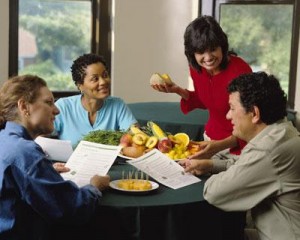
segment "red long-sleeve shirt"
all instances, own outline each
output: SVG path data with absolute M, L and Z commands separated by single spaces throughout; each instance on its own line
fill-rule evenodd
M 229 96 L 227 89 L 228 84 L 235 78 L 242 74 L 252 72 L 250 66 L 241 58 L 232 55 L 230 58 L 229 63 L 226 69 L 221 71 L 219 74 L 212 76 L 203 68 L 201 73 L 190 67 L 190 74 L 192 78 L 194 86 L 194 91 L 190 91 L 189 99 L 185 100 L 181 98 L 181 111 L 185 114 L 197 108 L 206 109 L 209 111 L 209 118 L 205 126 L 205 133 L 213 140 L 220 140 L 229 137 L 232 133 L 233 128 L 231 122 L 226 119 L 226 115 L 229 110 L 229 103 L 228 105 Z M 239 140 L 239 146 L 233 149 L 230 149 L 231 153 L 239 154 L 241 149 L 245 146 L 245 142 Z

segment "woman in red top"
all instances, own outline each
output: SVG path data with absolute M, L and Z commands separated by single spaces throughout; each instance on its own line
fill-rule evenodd
M 236 54 L 228 51 L 229 46 L 227 36 L 214 18 L 210 16 L 203 16 L 194 20 L 187 26 L 184 37 L 185 54 L 190 66 L 190 74 L 192 78 L 194 86 L 194 91 L 190 91 L 182 88 L 174 83 L 168 84 L 157 84 L 152 86 L 156 91 L 171 93 L 176 93 L 182 97 L 181 102 L 181 111 L 186 114 L 196 108 L 207 109 L 209 112 L 209 118 L 205 128 L 204 139 L 213 141 L 204 141 L 202 144 L 203 150 L 197 153 L 197 158 L 209 158 L 221 151 L 229 148 L 231 154 L 239 154 L 241 149 L 244 147 L 244 143 L 232 136 L 232 125 L 230 121 L 226 119 L 226 114 L 229 109 L 227 87 L 230 81 L 242 74 L 252 72 L 250 66 L 242 59 L 236 56 Z

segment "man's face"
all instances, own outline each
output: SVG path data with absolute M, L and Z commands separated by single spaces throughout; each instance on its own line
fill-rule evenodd
M 233 130 L 232 134 L 237 137 L 246 141 L 250 141 L 253 136 L 253 134 L 255 131 L 255 125 L 252 120 L 253 118 L 253 114 L 251 111 L 247 113 L 241 104 L 240 99 L 240 93 L 238 92 L 234 92 L 229 95 L 229 101 L 230 109 L 227 114 L 226 117 L 229 121 L 230 119 L 233 126 Z

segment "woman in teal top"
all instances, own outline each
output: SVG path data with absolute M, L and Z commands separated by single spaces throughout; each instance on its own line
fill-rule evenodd
M 59 99 L 56 104 L 61 113 L 55 117 L 55 129 L 59 139 L 67 140 L 71 140 L 73 147 L 77 145 L 82 138 L 91 131 L 100 130 L 122 130 L 126 131 L 131 125 L 137 123 L 137 121 L 129 108 L 122 99 L 110 96 L 110 87 L 111 81 L 107 69 L 105 60 L 101 56 L 93 54 L 84 54 L 74 61 L 71 68 L 73 81 L 81 92 L 81 94 L 69 97 Z

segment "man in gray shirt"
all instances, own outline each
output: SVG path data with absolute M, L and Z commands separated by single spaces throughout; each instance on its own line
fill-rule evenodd
M 230 110 L 227 114 L 233 125 L 233 135 L 248 142 L 239 159 L 226 170 L 212 176 L 206 181 L 204 189 L 204 197 L 211 204 L 226 211 L 245 211 L 250 209 L 254 224 L 261 240 L 295 240 L 300 239 L 300 140 L 299 133 L 286 118 L 286 96 L 276 78 L 263 72 L 242 75 L 234 80 L 228 85 Z M 187 172 L 191 172 L 199 175 L 213 171 L 213 159 L 194 159 L 186 160 L 183 164 Z

